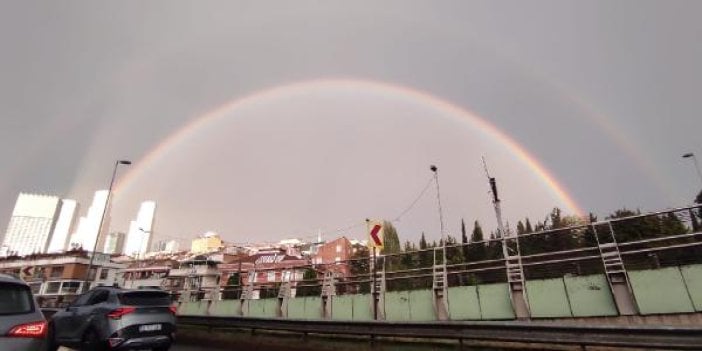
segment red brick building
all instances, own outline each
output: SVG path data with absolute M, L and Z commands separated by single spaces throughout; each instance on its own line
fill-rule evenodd
M 341 273 L 342 277 L 348 275 L 350 271 L 349 268 L 348 261 L 353 255 L 353 244 L 344 236 L 341 237 L 321 245 L 312 259 L 312 264 L 319 266 L 318 269 L 325 271 L 330 270 Z

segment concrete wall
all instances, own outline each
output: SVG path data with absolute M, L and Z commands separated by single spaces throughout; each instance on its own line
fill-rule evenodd
M 597 317 L 614 317 L 618 314 L 608 282 L 603 274 L 526 281 L 525 292 L 532 318 L 539 319 Z M 634 298 L 640 315 L 685 313 L 702 312 L 702 264 L 628 272 Z M 450 287 L 447 294 L 450 320 L 510 320 L 515 318 L 507 283 L 472 286 Z M 437 319 L 434 311 L 433 292 L 428 290 L 386 292 L 380 309 L 385 311 L 386 321 L 431 321 Z M 181 315 L 240 315 L 265 318 L 274 318 L 278 316 L 278 299 L 245 300 L 243 311 L 239 300 L 205 301 L 181 303 L 178 310 Z M 360 321 L 373 320 L 372 299 L 370 294 L 336 296 L 331 298 L 330 320 L 355 320 Z M 308 296 L 289 299 L 286 306 L 288 319 L 324 319 L 322 297 Z
M 682 274 L 680 268 L 676 267 L 671 267 L 653 270 L 632 271 L 628 273 L 639 312 L 643 315 L 650 314 L 677 313 L 694 312 L 693 303 Z M 692 293 L 697 295 L 699 291 Z

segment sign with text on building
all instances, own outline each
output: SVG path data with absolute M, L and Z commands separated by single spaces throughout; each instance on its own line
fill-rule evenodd
M 383 221 L 373 220 L 368 222 L 369 239 L 368 242 L 368 246 L 371 248 L 377 248 L 382 250 L 384 246 L 384 230 Z

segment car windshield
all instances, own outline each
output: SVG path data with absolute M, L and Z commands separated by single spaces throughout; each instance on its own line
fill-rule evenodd
M 24 314 L 33 312 L 34 309 L 30 290 L 27 286 L 11 283 L 0 283 L 0 315 Z
M 166 306 L 171 304 L 171 300 L 169 294 L 164 292 L 152 291 L 139 291 L 137 292 L 133 292 L 123 293 L 119 295 L 119 300 L 123 305 L 140 306 Z

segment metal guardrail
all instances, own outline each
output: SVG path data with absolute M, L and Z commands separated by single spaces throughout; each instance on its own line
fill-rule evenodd
M 379 337 L 399 337 L 423 339 L 447 339 L 463 341 L 480 341 L 499 342 L 589 346 L 624 347 L 648 349 L 699 350 L 702 343 L 702 328 L 659 326 L 601 326 L 561 325 L 527 322 L 390 322 L 384 321 L 362 322 L 354 322 L 319 320 L 296 320 L 241 317 L 189 316 L 178 316 L 178 324 L 182 326 L 197 326 L 213 328 L 281 331 L 306 334 L 316 334 Z

